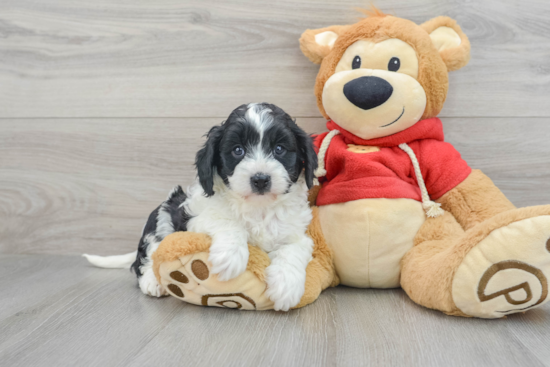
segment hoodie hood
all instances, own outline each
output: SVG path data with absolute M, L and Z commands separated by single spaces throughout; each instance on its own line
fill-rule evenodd
M 330 119 L 327 123 L 328 130 L 339 130 L 346 144 L 351 144 L 367 146 L 392 147 L 405 143 L 409 143 L 417 140 L 430 139 L 434 139 L 440 141 L 444 141 L 444 136 L 442 123 L 439 118 L 428 118 L 430 119 L 421 120 L 412 126 L 398 133 L 383 137 L 367 140 L 362 139 L 347 131 Z

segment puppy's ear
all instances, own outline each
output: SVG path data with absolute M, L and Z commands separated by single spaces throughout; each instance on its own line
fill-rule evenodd
M 216 172 L 216 162 L 218 158 L 219 145 L 223 134 L 223 125 L 214 127 L 207 133 L 207 140 L 203 148 L 198 151 L 196 155 L 195 165 L 196 167 L 200 183 L 207 197 L 214 196 L 213 185 L 214 187 L 214 175 Z
M 324 28 L 311 30 L 311 29 L 306 30 L 301 36 L 300 41 L 300 47 L 304 55 L 310 59 L 314 64 L 320 64 L 324 57 L 328 55 L 332 49 L 338 37 L 350 27 L 346 25 L 342 26 L 337 25 Z
M 299 127 L 294 123 L 292 127 L 293 132 L 297 140 L 299 149 L 300 149 L 299 155 L 303 162 L 306 182 L 308 189 L 313 188 L 314 173 L 318 166 L 318 162 L 317 155 L 314 149 L 314 145 L 311 136 L 306 133 Z
M 420 26 L 429 34 L 433 44 L 439 52 L 446 66 L 448 71 L 458 70 L 467 64 L 470 59 L 470 43 L 467 37 L 463 32 L 457 22 L 451 18 L 445 16 L 442 16 L 431 19 Z

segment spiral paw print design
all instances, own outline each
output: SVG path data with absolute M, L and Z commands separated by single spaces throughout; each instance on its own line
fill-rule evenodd
M 173 261 L 162 263 L 159 269 L 160 282 L 172 296 L 193 304 L 242 310 L 256 310 L 273 309 L 273 302 L 265 296 L 266 284 L 259 279 L 251 272 L 247 271 L 236 278 L 223 282 L 218 279 L 216 274 L 212 274 L 208 260 L 208 253 L 202 252 L 185 256 Z

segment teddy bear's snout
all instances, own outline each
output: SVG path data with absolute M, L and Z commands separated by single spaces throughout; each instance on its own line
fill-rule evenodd
M 369 110 L 385 103 L 391 96 L 393 92 L 393 87 L 389 82 L 379 77 L 373 76 L 364 76 L 351 80 L 344 85 L 343 92 L 347 99 L 356 106 L 364 110 Z

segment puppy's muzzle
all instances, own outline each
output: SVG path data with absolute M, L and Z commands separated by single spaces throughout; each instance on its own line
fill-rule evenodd
M 262 195 L 265 193 L 270 191 L 271 185 L 271 176 L 259 173 L 251 177 L 251 183 L 252 191 L 255 193 Z
M 391 96 L 393 92 L 393 88 L 390 83 L 380 77 L 372 76 L 364 76 L 351 80 L 344 85 L 343 92 L 347 99 L 356 106 L 364 110 L 369 110 L 385 103 Z

